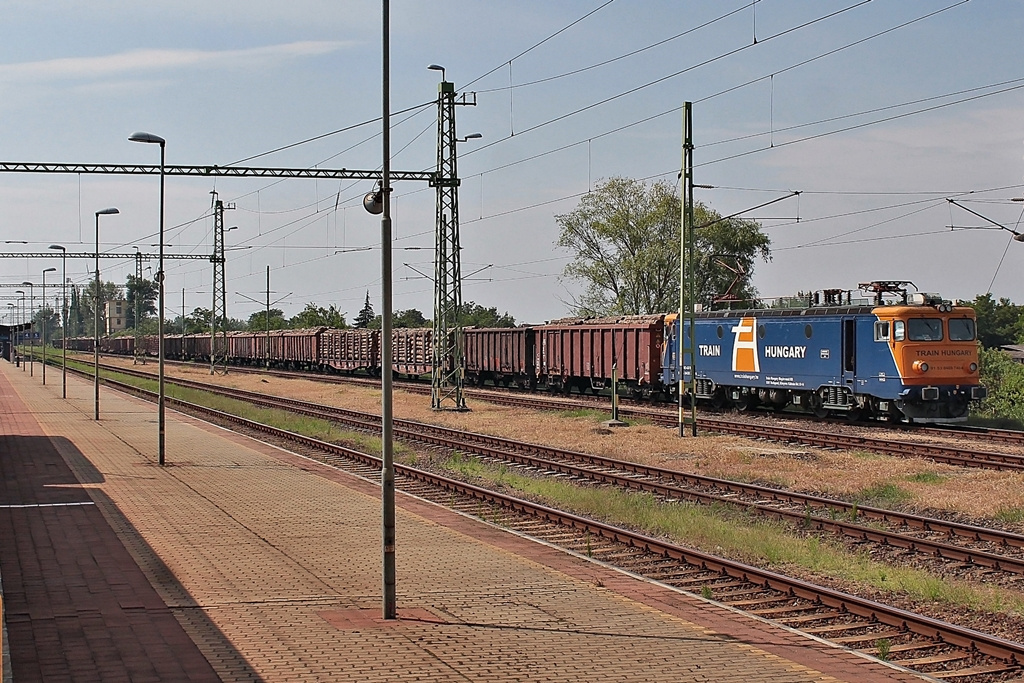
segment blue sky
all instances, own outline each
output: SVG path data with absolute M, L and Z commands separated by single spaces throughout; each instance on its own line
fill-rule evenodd
M 987 291 L 1024 303 L 1024 244 L 945 200 L 948 196 L 1010 228 L 1020 229 L 1024 191 L 1024 8 L 1014 0 L 718 1 L 408 2 L 392 1 L 392 110 L 428 104 L 436 95 L 439 74 L 425 66 L 440 63 L 458 89 L 477 92 L 477 106 L 457 109 L 459 135 L 480 132 L 483 138 L 460 145 L 463 264 L 465 298 L 532 323 L 566 315 L 577 285 L 560 277 L 568 255 L 557 249 L 557 215 L 571 212 L 582 194 L 612 175 L 675 182 L 680 163 L 681 102 L 693 101 L 695 156 L 698 199 L 727 215 L 798 190 L 801 195 L 747 215 L 761 221 L 773 242 L 773 262 L 759 263 L 753 280 L 764 297 L 882 279 L 912 280 L 920 289 L 966 299 Z M 380 4 L 338 0 L 246 1 L 2 0 L 0 30 L 0 161 L 156 164 L 157 148 L 126 141 L 138 129 L 166 137 L 168 164 L 225 165 L 339 129 L 347 131 L 244 162 L 248 165 L 372 169 L 380 166 Z M 379 221 L 359 206 L 369 184 L 349 181 L 170 178 L 167 185 L 167 253 L 208 253 L 211 249 L 210 191 L 237 207 L 228 213 L 228 315 L 245 320 L 265 297 L 267 265 L 271 268 L 271 297 L 290 317 L 310 302 L 336 306 L 354 319 L 367 293 L 380 311 Z M 101 250 L 155 251 L 158 183 L 151 177 L 0 174 L 0 234 L 38 251 L 55 242 L 78 252 L 92 249 L 95 210 L 115 205 L 122 213 L 101 219 Z M 434 192 L 416 183 L 403 183 L 395 191 L 395 307 L 432 313 L 431 270 Z M 428 105 L 393 118 L 393 169 L 425 171 L 436 163 L 435 109 Z M 212 272 L 203 261 L 167 261 L 168 316 L 199 306 L 210 307 Z M 0 283 L 35 281 L 54 260 L 0 259 Z M 104 259 L 102 277 L 122 282 L 134 264 Z M 69 277 L 87 281 L 91 262 L 68 262 Z

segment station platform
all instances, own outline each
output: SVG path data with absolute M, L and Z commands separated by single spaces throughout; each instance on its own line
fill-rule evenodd
M 0 360 L 0 576 L 8 667 L 3 680 L 30 681 L 673 681 L 771 682 L 928 680 L 734 611 L 699 597 L 650 583 L 400 493 L 397 497 L 398 620 L 382 620 L 379 485 L 167 410 L 166 466 L 158 466 L 156 408 L 151 404 L 102 389 L 99 422 L 93 419 L 92 383 L 68 376 L 67 399 L 61 397 L 61 371 L 49 369 L 45 388 L 39 377 Z

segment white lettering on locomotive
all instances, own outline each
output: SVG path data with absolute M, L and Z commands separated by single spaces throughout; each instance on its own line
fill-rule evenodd
M 699 352 L 701 356 L 710 357 L 721 357 L 721 345 L 708 345 L 700 344 L 699 347 Z
M 806 346 L 765 346 L 763 351 L 766 358 L 784 358 L 803 359 L 806 355 Z

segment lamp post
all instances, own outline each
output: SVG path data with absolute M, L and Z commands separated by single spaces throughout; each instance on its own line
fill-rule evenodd
M 66 398 L 66 364 L 67 318 L 68 314 L 67 305 L 67 288 L 66 265 L 66 248 L 60 245 L 50 245 L 48 249 L 55 250 L 60 250 L 62 255 L 62 361 L 62 398 Z
M 164 276 L 164 197 L 165 175 L 165 139 L 159 136 L 144 132 L 137 132 L 128 137 L 129 141 L 159 145 L 160 149 L 159 239 L 159 261 L 157 277 L 158 283 L 158 461 L 161 466 L 165 464 L 165 384 L 164 361 L 164 307 L 165 299 Z
M 42 385 L 45 386 L 46 382 L 46 330 L 47 320 L 44 318 L 41 325 L 42 329 Z M 46 272 L 56 272 L 55 266 L 42 270 L 42 281 L 43 303 L 41 312 L 45 312 L 46 308 L 45 302 Z
M 111 215 L 120 213 L 118 209 L 112 207 L 95 212 L 95 279 L 94 302 L 94 419 L 98 421 L 100 416 L 99 407 L 100 394 L 99 383 L 99 339 L 100 317 L 99 310 L 102 300 L 99 264 L 99 215 Z
M 17 324 L 16 308 L 14 302 L 8 302 L 6 306 L 10 309 L 8 315 L 14 328 Z M 15 352 L 12 350 L 12 352 L 8 359 L 9 361 L 14 362 Z M 16 343 L 12 341 L 12 349 L 17 348 L 16 347 Z M 16 339 L 17 332 L 16 331 L 11 339 Z
M 21 284 L 29 287 L 29 298 L 28 321 L 31 324 L 34 313 L 34 285 L 30 281 L 26 281 Z M 30 360 L 29 367 L 30 377 L 34 375 L 34 341 L 30 334 L 30 347 L 29 356 Z
M 22 290 L 16 290 L 15 293 L 20 294 L 18 306 L 18 324 L 20 325 L 23 321 L 23 301 L 25 292 Z M 23 343 L 23 331 L 19 330 L 15 335 L 15 347 L 16 355 L 20 356 L 20 352 L 18 349 L 18 344 L 19 338 Z M 22 368 L 24 370 L 23 365 Z
M 390 0 L 382 0 L 382 167 L 381 186 L 382 209 L 381 232 L 382 320 L 381 347 L 382 351 L 382 460 L 381 483 L 382 513 L 382 615 L 385 620 L 397 620 L 396 519 L 395 496 L 395 477 L 393 441 L 392 324 L 393 305 L 392 242 L 393 237 L 390 204 L 391 139 L 390 134 Z

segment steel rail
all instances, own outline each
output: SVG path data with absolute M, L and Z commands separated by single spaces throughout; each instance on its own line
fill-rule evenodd
M 975 450 L 966 455 L 963 449 L 955 446 L 897 441 L 869 436 L 819 432 L 774 424 L 769 426 L 711 418 L 702 418 L 701 423 L 706 431 L 736 435 L 782 443 L 796 443 L 829 449 L 852 450 L 865 450 L 898 457 L 920 457 L 956 466 L 1011 471 L 1024 471 L 1024 455 Z M 546 398 L 489 392 L 485 399 L 495 404 L 543 409 L 563 409 L 572 403 L 556 398 Z M 671 414 L 619 406 L 619 414 L 625 417 L 641 417 L 665 426 L 675 427 L 678 422 L 677 417 Z M 329 381 L 326 377 L 305 373 L 282 371 L 270 371 L 274 375 L 290 377 L 300 376 Z M 430 387 L 412 383 L 402 388 L 412 393 L 429 393 Z M 338 383 L 352 380 L 337 378 Z
M 834 516 L 841 512 L 854 517 L 860 516 L 892 524 L 1020 549 L 1024 547 L 1024 535 L 871 507 L 863 507 L 843 501 L 687 473 L 611 458 L 521 442 L 494 436 L 457 430 L 413 421 L 395 419 L 394 425 L 396 436 L 434 446 L 476 450 L 478 455 L 540 468 L 621 487 L 642 490 L 670 499 L 685 499 L 706 504 L 725 504 L 818 530 L 839 534 L 855 539 L 923 553 L 937 557 L 1024 575 L 1024 559 L 871 527 Z M 183 379 L 174 379 L 173 383 L 271 408 L 286 408 L 311 417 L 340 421 L 355 428 L 369 431 L 379 429 L 379 417 L 357 411 Z M 786 504 L 802 506 L 804 510 L 784 510 L 763 503 L 740 500 L 731 497 L 623 475 L 616 471 L 703 488 L 710 488 Z M 602 468 L 613 472 L 591 470 L 564 463 L 565 460 Z M 118 369 L 131 376 L 146 377 L 151 374 L 136 370 Z M 811 514 L 811 505 L 829 515 Z
M 1024 431 L 991 428 L 960 424 L 936 425 L 874 422 L 870 421 L 850 422 L 839 418 L 826 421 L 827 423 L 855 427 L 878 428 L 945 437 L 954 436 L 978 436 L 990 441 L 1015 445 L 1024 445 Z M 328 383 L 371 383 L 370 379 L 351 376 L 326 375 L 314 372 L 257 369 L 239 365 L 231 367 L 237 372 L 266 374 L 284 377 L 301 377 Z M 675 412 L 668 412 L 644 407 L 644 401 L 637 401 L 630 407 L 620 407 L 620 412 L 675 427 L 678 423 L 678 417 Z M 503 392 L 497 392 L 493 389 L 476 389 L 466 388 L 466 395 L 490 402 L 520 405 L 522 401 L 531 402 L 531 398 L 512 392 L 508 400 L 502 399 Z M 597 397 L 580 395 L 570 400 L 556 397 L 536 398 L 536 406 L 546 408 L 556 405 L 560 408 L 580 402 L 597 405 L 601 409 L 607 408 L 609 401 Z M 822 422 L 813 416 L 799 413 L 784 413 L 784 418 Z M 424 391 L 417 382 L 410 380 L 402 388 L 413 393 Z M 771 412 L 753 413 L 770 419 Z M 718 418 L 702 417 L 701 423 Z M 719 422 L 716 431 L 725 431 Z M 176 361 L 187 365 L 188 361 Z M 725 424 L 734 424 L 726 419 Z
M 396 473 L 404 477 L 494 504 L 503 508 L 579 530 L 631 547 L 750 583 L 789 596 L 913 633 L 967 650 L 997 658 L 1013 666 L 1019 666 L 1024 660 L 1024 645 L 943 621 L 752 566 L 722 558 L 580 516 L 396 463 Z M 317 449 L 379 466 L 379 459 L 353 450 L 169 397 L 170 403 Z M 156 393 L 107 379 L 109 384 L 152 399 Z

